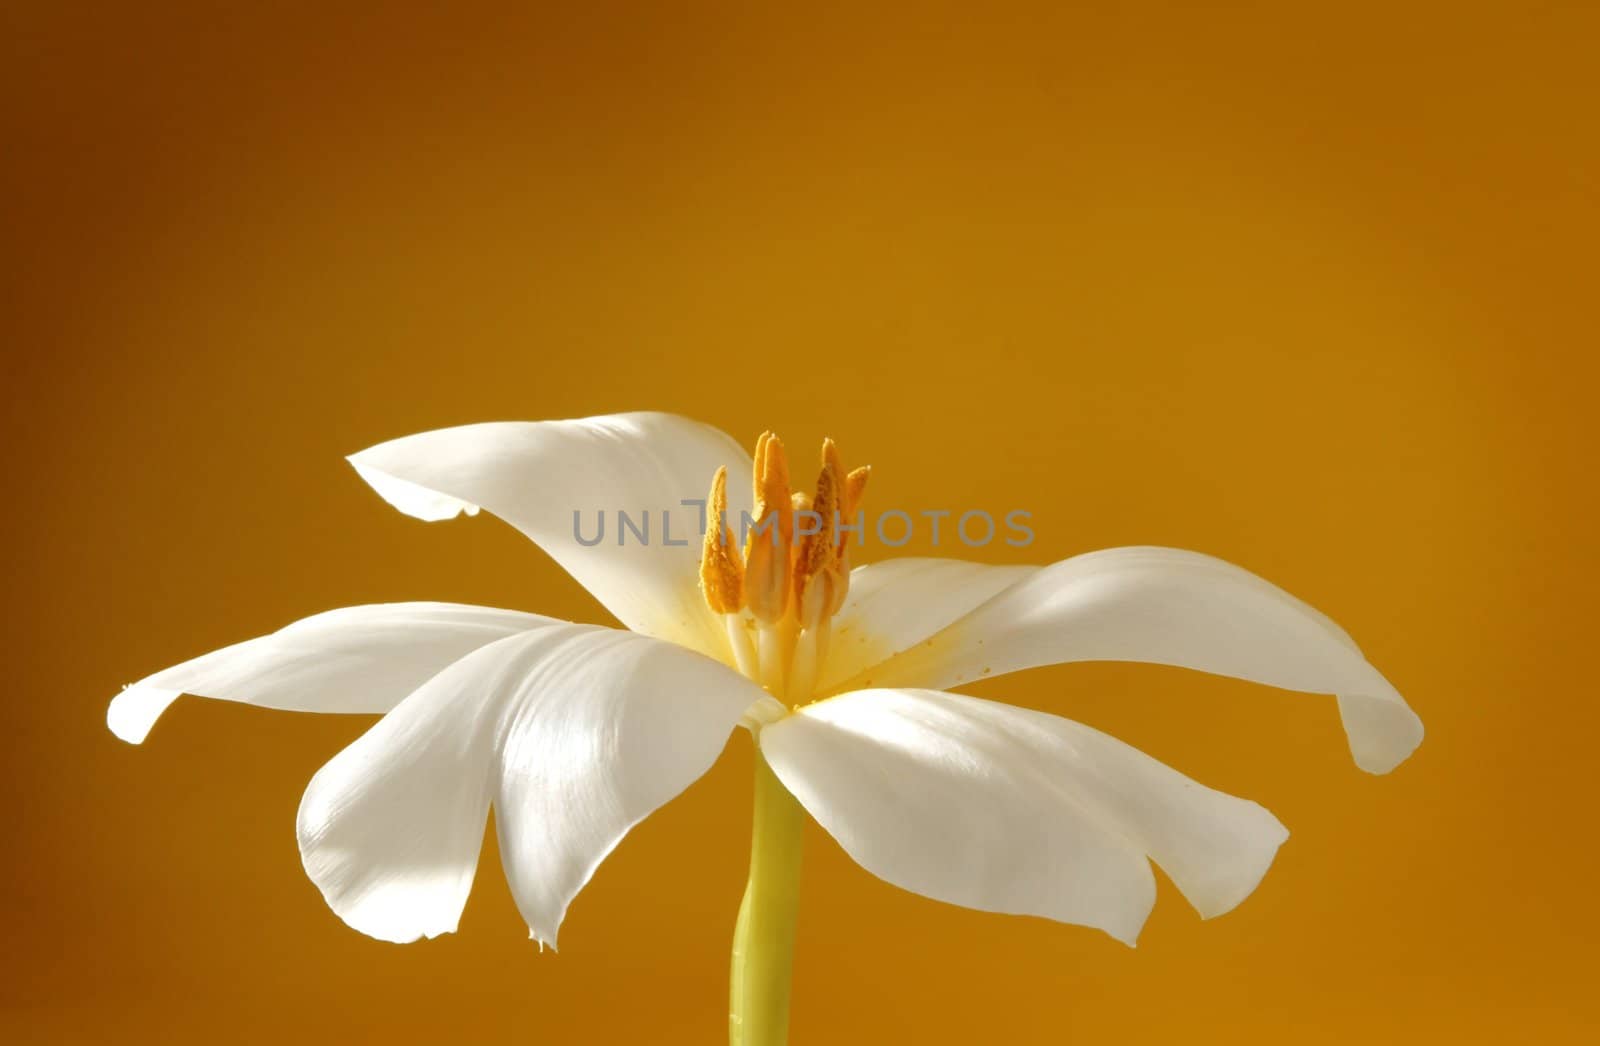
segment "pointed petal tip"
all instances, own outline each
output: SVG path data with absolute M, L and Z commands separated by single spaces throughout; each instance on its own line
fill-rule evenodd
M 1244 859 L 1224 878 L 1220 878 L 1212 889 L 1194 896 L 1184 895 L 1203 921 L 1213 919 L 1232 912 L 1255 892 L 1275 861 L 1278 852 L 1290 836 L 1289 830 L 1265 807 L 1252 803 L 1262 818 L 1261 839 L 1256 847 L 1240 847 L 1238 852 Z
M 1148 891 L 1144 901 L 1130 910 L 1115 912 L 1108 911 L 1109 918 L 1084 924 L 1098 928 L 1118 942 L 1131 949 L 1137 949 L 1140 936 L 1154 910 L 1156 899 L 1156 880 L 1148 858 L 1142 862 Z M 1062 920 L 1070 925 L 1076 924 L 1078 920 Z
M 397 477 L 364 463 L 361 459 L 368 452 L 364 451 L 345 458 L 366 483 L 389 504 L 406 515 L 428 522 L 449 520 L 459 515 L 476 516 L 480 511 L 479 506 L 438 492 Z
M 1117 926 L 1107 923 L 1090 924 L 1067 921 L 1064 925 L 1083 925 L 1087 928 L 1098 930 L 1118 943 L 1137 951 L 1139 939 L 1153 909 L 1153 903 L 1136 922 L 1131 922 L 1126 925 Z

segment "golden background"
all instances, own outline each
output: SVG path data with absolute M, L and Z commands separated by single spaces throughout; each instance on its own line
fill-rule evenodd
M 367 723 L 185 699 L 139 749 L 106 732 L 103 707 L 121 683 L 335 605 L 431 597 L 603 620 L 593 600 L 511 529 L 489 518 L 428 526 L 398 515 L 358 481 L 341 456 L 387 438 L 448 424 L 657 408 L 699 416 L 748 441 L 770 425 L 799 448 L 831 433 L 852 461 L 874 464 L 874 507 L 1032 509 L 1037 543 L 974 553 L 994 562 L 1046 561 L 1102 546 L 1157 542 L 1211 552 L 1261 573 L 1335 616 L 1412 702 L 1430 731 L 1418 755 L 1387 779 L 1351 765 L 1332 702 L 1151 666 L 1075 665 L 991 681 L 980 692 L 1074 717 L 1126 739 L 1208 784 L 1264 802 L 1294 833 L 1260 890 L 1232 915 L 1203 924 L 1167 883 L 1137 951 L 1088 930 L 941 906 L 877 882 L 811 826 L 798 953 L 795 1042 L 1580 1042 L 1595 1033 L 1594 526 L 1598 15 L 1594 4 L 1348 4 L 1136 6 L 816 11 L 669 6 L 481 13 L 441 4 L 360 16 L 311 5 L 243 15 L 231 5 L 5 5 L 2 24 L 7 643 L 0 1039 L 17 1042 L 720 1042 L 724 1033 L 727 952 L 748 848 L 749 744 L 741 733 L 712 773 L 630 835 L 573 906 L 557 957 L 527 942 L 490 844 L 459 935 L 400 948 L 359 937 L 329 912 L 300 868 L 292 822 L 305 782 Z

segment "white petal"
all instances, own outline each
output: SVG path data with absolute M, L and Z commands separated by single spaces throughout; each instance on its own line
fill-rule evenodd
M 1157 861 L 1204 917 L 1226 913 L 1256 887 L 1288 832 L 1260 805 L 1204 787 L 1123 743 L 1075 722 L 1034 711 L 939 691 L 878 689 L 852 692 L 811 705 L 760 732 L 762 751 L 782 781 L 860 864 L 892 883 L 937 899 L 984 910 L 1031 914 L 1100 928 L 1132 945 L 1153 903 L 1154 889 L 1145 854 Z
M 1164 548 L 1119 548 L 1078 556 L 1042 569 L 993 597 L 925 642 L 859 674 L 845 685 L 860 685 L 868 674 L 875 685 L 947 687 L 1034 666 L 1085 660 L 1117 660 L 1175 665 L 1298 691 L 1336 694 L 1355 762 L 1370 773 L 1386 773 L 1408 757 L 1424 736 L 1421 722 L 1387 680 L 1369 664 L 1347 634 L 1320 612 L 1251 573 L 1210 556 Z
M 440 669 L 482 645 L 552 620 L 533 614 L 448 603 L 414 602 L 340 608 L 297 621 L 274 633 L 226 647 L 156 673 L 124 689 L 107 708 L 107 725 L 121 740 L 141 743 L 159 716 L 182 693 L 291 711 L 362 713 L 384 713 Z
M 821 675 L 820 688 L 825 692 L 845 680 L 860 676 L 863 687 L 875 683 L 867 669 L 931 636 L 1008 587 L 1041 568 L 1030 566 L 994 566 L 949 559 L 906 557 L 858 567 L 851 572 L 849 596 L 834 621 L 829 657 Z
M 356 455 L 349 459 L 358 473 L 382 498 L 405 514 L 426 522 L 434 522 L 452 519 L 461 514 L 476 516 L 480 510 L 479 506 L 456 499 L 363 465 Z
M 693 782 L 712 764 L 746 706 L 764 696 L 758 687 L 714 661 L 673 645 L 614 629 L 556 623 L 501 640 L 462 658 L 420 688 L 314 776 L 301 804 L 298 831 L 304 865 L 334 911 L 356 929 L 384 940 L 407 941 L 454 930 L 472 882 L 488 808 L 496 806 L 504 860 L 517 903 L 536 938 L 553 945 L 567 905 L 631 826 Z
M 1097 928 L 1132 945 L 1155 899 L 1154 879 L 1140 850 L 1095 822 L 1044 774 L 1037 760 L 1006 739 L 989 737 L 956 708 L 935 702 L 938 692 L 867 690 L 820 701 L 761 730 L 760 748 L 781 781 L 859 864 L 885 881 L 925 896 L 979 910 L 1034 915 Z
M 683 505 L 684 500 L 704 501 L 717 468 L 727 466 L 731 526 L 750 508 L 750 459 L 747 452 L 721 431 L 687 419 L 663 413 L 632 413 L 564 421 L 486 423 L 433 431 L 385 442 L 351 456 L 350 462 L 380 495 L 402 511 L 424 520 L 445 519 L 480 506 L 507 521 L 543 548 L 630 629 L 690 646 L 723 660 L 729 658 L 725 629 L 699 595 L 698 582 L 702 507 Z M 635 528 L 643 529 L 648 515 L 647 543 L 622 527 L 617 514 L 626 511 Z M 580 543 L 594 540 L 602 512 L 606 531 L 597 545 Z

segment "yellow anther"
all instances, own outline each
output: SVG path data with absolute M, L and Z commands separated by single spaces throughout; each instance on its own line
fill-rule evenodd
M 753 616 L 763 623 L 775 623 L 786 615 L 791 589 L 790 557 L 793 540 L 793 514 L 788 465 L 781 440 L 768 431 L 758 439 L 754 459 L 754 523 L 746 537 L 745 556 L 745 598 Z
M 708 606 L 716 613 L 735 613 L 742 607 L 744 564 L 738 553 L 731 527 L 727 523 L 726 468 L 722 467 L 715 473 L 707 505 L 707 519 L 700 570 L 701 590 Z

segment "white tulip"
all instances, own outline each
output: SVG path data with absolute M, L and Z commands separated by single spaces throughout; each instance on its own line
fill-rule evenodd
M 456 930 L 492 806 L 512 892 L 535 940 L 553 947 L 569 904 L 631 827 L 704 774 L 740 725 L 758 744 L 757 821 L 750 882 L 735 949 L 733 1041 L 780 1042 L 785 1032 L 801 805 L 864 867 L 887 881 L 939 901 L 1096 927 L 1131 946 L 1154 903 L 1153 859 L 1205 918 L 1230 911 L 1254 890 L 1288 833 L 1261 805 L 1207 788 L 1112 738 L 1064 718 L 947 692 L 946 688 L 1035 666 L 1093 659 L 1171 664 L 1297 691 L 1335 695 L 1357 765 L 1388 773 L 1421 743 L 1422 723 L 1343 631 L 1316 610 L 1240 568 L 1196 553 L 1156 548 L 1107 549 L 1041 567 L 984 566 L 951 560 L 905 559 L 848 569 L 848 544 L 792 525 L 791 508 L 853 519 L 868 473 L 845 472 L 829 442 L 814 496 L 791 493 L 782 443 L 763 435 L 754 460 L 722 432 L 670 414 L 638 413 L 564 421 L 470 425 L 389 441 L 350 458 L 358 473 L 399 510 L 428 521 L 488 509 L 540 545 L 619 618 L 626 631 L 509 611 L 429 602 L 336 609 L 146 677 L 113 699 L 107 721 L 117 736 L 137 744 L 180 693 L 297 711 L 383 713 L 383 718 L 314 776 L 299 807 L 298 836 L 305 868 L 339 917 L 364 934 L 401 943 Z M 661 521 L 656 541 L 575 541 L 574 513 L 637 511 Z M 716 476 L 710 503 L 730 523 L 688 543 L 661 537 L 701 534 L 702 494 Z M 741 544 L 732 531 L 745 513 L 772 526 Z

